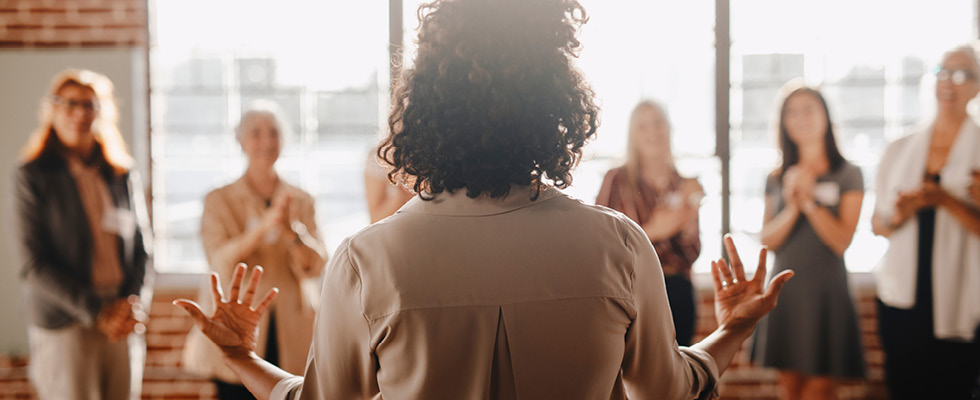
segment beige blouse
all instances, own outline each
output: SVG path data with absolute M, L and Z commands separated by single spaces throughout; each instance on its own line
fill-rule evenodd
M 270 232 L 254 252 L 241 259 L 236 258 L 246 231 L 259 222 L 267 207 L 266 200 L 251 189 L 243 178 L 211 192 L 205 198 L 201 226 L 202 241 L 211 269 L 219 273 L 226 293 L 235 264 L 243 262 L 249 266 L 249 274 L 254 266 L 261 265 L 265 271 L 258 293 L 264 293 L 275 286 L 281 290 L 270 310 L 275 313 L 279 365 L 285 370 L 296 374 L 303 371 L 312 338 L 315 311 L 319 304 L 317 279 L 323 268 L 323 261 L 306 266 L 296 265 L 289 256 L 289 247 L 294 244 L 281 232 Z M 197 328 L 193 328 L 185 346 L 183 357 L 185 369 L 229 382 L 238 382 L 238 379 L 224 363 L 219 349 L 208 340 Z M 275 197 L 285 190 L 291 193 L 289 220 L 302 222 L 314 238 L 319 238 L 315 221 L 314 198 L 300 189 L 281 181 L 275 190 Z M 267 313 L 261 320 L 257 353 L 264 356 L 269 320 Z M 208 280 L 204 280 L 198 300 L 206 312 L 213 309 Z
M 277 384 L 271 398 L 308 399 L 682 399 L 716 397 L 717 365 L 706 352 L 677 346 L 660 265 L 654 249 L 640 228 L 624 215 L 606 208 L 586 205 L 553 189 L 544 189 L 536 201 L 529 200 L 528 188 L 516 187 L 506 199 L 468 198 L 464 192 L 439 194 L 432 202 L 413 198 L 396 214 L 345 239 L 328 265 L 316 327 L 305 376 L 284 379 Z

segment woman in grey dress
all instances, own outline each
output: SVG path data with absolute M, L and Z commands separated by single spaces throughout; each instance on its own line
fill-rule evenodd
M 798 276 L 773 312 L 759 326 L 752 358 L 764 366 L 778 369 L 783 399 L 836 399 L 836 378 L 863 378 L 865 374 L 863 353 L 854 305 L 849 293 L 843 255 L 854 235 L 863 199 L 863 181 L 860 169 L 844 159 L 837 148 L 826 102 L 817 89 L 799 86 L 786 88 L 787 95 L 781 106 L 779 121 L 779 142 L 783 155 L 782 165 L 767 178 L 765 219 L 761 235 L 762 243 L 775 251 L 774 274 L 792 267 Z

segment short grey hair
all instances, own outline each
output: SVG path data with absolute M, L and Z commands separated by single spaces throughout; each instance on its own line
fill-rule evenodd
M 250 103 L 242 113 L 239 122 L 235 128 L 235 134 L 236 140 L 241 140 L 246 128 L 254 118 L 262 116 L 270 117 L 278 130 L 282 142 L 284 145 L 289 134 L 289 124 L 280 106 L 275 102 L 268 100 L 257 100 Z
M 941 60 L 944 61 L 952 54 L 957 53 L 961 53 L 968 56 L 974 65 L 974 72 L 980 75 L 980 59 L 977 58 L 978 51 L 977 47 L 980 46 L 980 42 L 976 41 L 973 41 L 964 43 L 951 48 L 944 52 Z

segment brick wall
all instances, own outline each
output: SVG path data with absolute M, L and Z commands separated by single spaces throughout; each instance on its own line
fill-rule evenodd
M 192 324 L 184 312 L 171 305 L 172 300 L 181 297 L 196 296 L 194 291 L 157 290 L 151 309 L 147 335 L 148 356 L 142 396 L 144 400 L 165 399 L 169 400 L 214 399 L 214 388 L 212 383 L 180 371 L 180 355 L 186 335 Z M 858 293 L 858 310 L 870 375 L 867 381 L 843 382 L 839 390 L 840 400 L 873 399 L 887 399 L 884 391 L 882 366 L 883 358 L 877 335 L 876 312 L 873 289 L 863 287 Z M 774 400 L 778 398 L 778 388 L 775 371 L 760 369 L 749 364 L 747 354 L 752 341 L 747 341 L 742 351 L 737 355 L 732 365 L 723 377 L 721 391 L 723 400 Z M 26 359 L 0 358 L 0 400 L 15 399 L 34 399 L 33 393 L 26 379 Z M 716 327 L 710 290 L 700 290 L 698 330 L 696 340 L 700 340 Z
M 147 43 L 147 0 L 0 0 L 0 47 L 34 48 L 39 47 L 145 47 Z

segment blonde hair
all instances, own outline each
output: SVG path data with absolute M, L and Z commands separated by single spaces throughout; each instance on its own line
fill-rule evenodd
M 107 76 L 88 70 L 66 69 L 54 77 L 40 105 L 39 116 L 39 125 L 20 152 L 23 163 L 31 162 L 54 150 L 51 145 L 61 146 L 53 128 L 54 110 L 52 100 L 63 88 L 73 85 L 89 89 L 95 93 L 99 106 L 96 117 L 93 122 L 93 135 L 101 150 L 102 157 L 117 175 L 125 174 L 134 164 L 134 160 L 128 151 L 118 127 L 119 116 L 113 91 L 113 85 Z
M 661 114 L 666 121 L 668 126 L 667 144 L 666 153 L 668 158 L 664 161 L 673 167 L 674 161 L 671 146 L 671 133 L 672 127 L 666 109 L 660 102 L 650 99 L 643 99 L 633 109 L 630 115 L 627 140 L 627 156 L 625 164 L 625 169 L 629 183 L 634 187 L 639 180 L 641 168 L 639 150 L 636 145 L 635 134 L 636 136 L 635 121 L 640 111 L 646 109 L 651 109 Z

